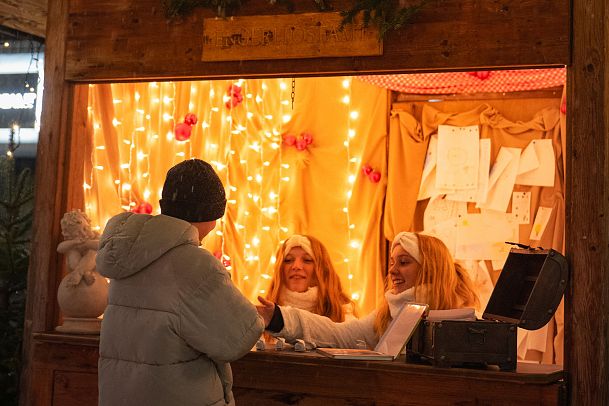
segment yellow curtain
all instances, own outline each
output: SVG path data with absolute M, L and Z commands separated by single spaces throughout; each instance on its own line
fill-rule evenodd
M 363 314 L 373 310 L 382 293 L 381 228 L 382 205 L 385 191 L 387 91 L 348 77 L 295 79 L 275 79 L 204 81 L 94 85 L 90 86 L 88 131 L 92 134 L 91 156 L 85 158 L 85 209 L 100 231 L 110 217 L 124 210 L 144 210 L 149 203 L 153 214 L 159 213 L 158 201 L 167 169 L 183 160 L 196 157 L 212 163 L 225 185 L 228 202 L 226 214 L 215 229 L 204 241 L 205 247 L 223 259 L 239 289 L 252 300 L 267 288 L 273 269 L 274 254 L 281 241 L 294 233 L 313 234 L 326 245 L 344 285 L 358 303 Z M 198 119 L 188 140 L 177 141 L 174 127 L 183 121 L 186 113 L 194 113 Z M 361 171 L 363 166 L 369 166 L 380 175 L 377 183 Z M 283 140 L 295 140 L 301 148 L 288 144 Z M 303 148 L 304 139 L 312 138 L 312 143 Z

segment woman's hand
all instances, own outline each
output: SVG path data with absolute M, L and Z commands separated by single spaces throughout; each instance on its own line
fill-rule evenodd
M 258 300 L 263 305 L 255 305 L 258 312 L 262 317 L 264 321 L 266 328 L 271 321 L 275 309 L 275 305 L 273 302 L 269 301 L 262 297 L 258 295 Z

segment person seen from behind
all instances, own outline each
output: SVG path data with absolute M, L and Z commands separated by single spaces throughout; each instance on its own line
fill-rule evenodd
M 232 375 L 229 362 L 239 359 L 253 347 L 264 328 L 263 321 L 252 304 L 234 286 L 227 271 L 211 253 L 200 247 L 201 241 L 215 226 L 217 220 L 224 215 L 226 202 L 224 186 L 210 164 L 198 159 L 192 159 L 177 164 L 168 171 L 162 191 L 161 215 L 122 213 L 110 219 L 103 233 L 97 258 L 97 272 L 111 279 L 107 309 L 104 314 L 100 338 L 99 379 L 99 406 L 135 405 L 210 405 L 217 406 L 234 405 L 232 390 Z

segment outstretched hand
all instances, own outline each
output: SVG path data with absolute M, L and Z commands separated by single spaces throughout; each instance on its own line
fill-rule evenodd
M 258 312 L 262 317 L 264 321 L 266 328 L 271 321 L 275 309 L 275 305 L 273 302 L 269 301 L 262 297 L 258 295 L 258 300 L 262 305 L 255 305 Z

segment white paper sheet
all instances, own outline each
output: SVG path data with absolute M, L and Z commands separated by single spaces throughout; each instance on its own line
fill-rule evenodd
M 491 143 L 491 139 L 479 139 L 479 158 L 478 175 L 477 188 L 473 189 L 459 190 L 454 193 L 447 193 L 447 199 L 456 201 L 475 202 L 485 202 L 488 191 L 489 173 L 490 163 Z
M 529 160 L 523 169 L 523 172 L 518 175 L 515 181 L 516 184 L 538 186 L 553 187 L 555 178 L 555 155 L 551 139 L 541 139 L 531 141 L 527 149 L 532 146 L 534 150 L 538 164 L 536 168 L 526 171 L 524 171 L 530 164 Z
M 518 148 L 501 147 L 495 163 L 492 168 L 489 178 L 489 190 L 485 203 L 477 203 L 476 207 L 502 212 L 506 212 L 511 198 L 515 179 L 518 171 L 520 155 L 522 150 Z
M 460 216 L 458 217 L 454 217 L 436 224 L 425 229 L 422 233 L 433 236 L 439 239 L 446 245 L 450 252 L 454 258 L 456 251 L 456 247 L 457 225 Z
M 512 215 L 518 224 L 529 224 L 531 219 L 530 210 L 531 192 L 513 192 L 512 197 Z
M 445 221 L 454 218 L 467 214 L 467 203 L 463 202 L 453 201 L 445 199 L 443 195 L 441 196 L 437 196 L 431 199 L 426 208 L 424 215 L 424 229 L 427 230 L 433 227 L 437 224 Z
M 449 188 L 436 188 L 436 177 L 437 143 L 438 141 L 437 134 L 433 134 L 429 143 L 420 186 L 419 193 L 417 200 L 423 200 L 440 195 L 443 195 L 447 193 L 452 193 L 456 190 Z
M 479 131 L 478 126 L 459 127 L 440 125 L 438 128 L 438 139 L 436 173 L 436 187 L 439 189 L 476 189 L 477 183 L 479 160 Z
M 509 252 L 511 246 L 504 243 L 507 241 L 513 242 L 518 240 L 518 225 L 514 221 L 511 214 L 503 213 L 491 213 L 471 214 L 471 213 L 464 216 L 459 220 L 457 230 L 457 237 L 455 259 L 466 260 L 502 260 Z
M 537 211 L 537 213 L 531 231 L 529 239 L 537 241 L 541 239 L 546 228 L 551 214 L 552 212 L 552 208 L 546 207 L 542 207 L 540 206 Z

